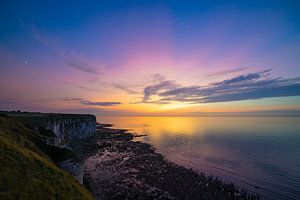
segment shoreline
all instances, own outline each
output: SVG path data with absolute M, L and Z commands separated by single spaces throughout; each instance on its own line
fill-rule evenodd
M 243 189 L 239 189 L 232 184 L 225 183 L 213 176 L 207 176 L 203 173 L 176 164 L 168 160 L 162 155 L 156 152 L 156 150 L 152 145 L 137 141 L 131 141 L 135 137 L 141 137 L 145 135 L 136 135 L 125 130 L 121 129 L 113 129 L 111 124 L 99 125 L 98 123 L 96 136 L 79 141 L 74 141 L 71 145 L 72 149 L 84 166 L 84 185 L 89 189 L 96 199 L 159 199 L 248 199 L 255 200 L 261 198 L 255 194 L 252 194 Z

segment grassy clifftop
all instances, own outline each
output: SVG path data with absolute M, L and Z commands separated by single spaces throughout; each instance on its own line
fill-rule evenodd
M 17 119 L 21 120 L 24 123 L 29 123 L 37 125 L 38 124 L 45 126 L 49 121 L 53 121 L 72 120 L 78 120 L 82 121 L 91 120 L 95 120 L 96 122 L 96 118 L 94 115 L 86 114 L 73 114 L 53 113 L 43 113 L 35 112 L 37 113 L 32 112 L 8 111 L 0 111 L 0 116 L 6 116 Z
M 93 199 L 92 195 L 70 175 L 58 168 L 41 147 L 48 147 L 42 143 L 41 136 L 26 126 L 20 120 L 10 117 L 4 115 L 0 116 L 0 187 L 0 199 Z

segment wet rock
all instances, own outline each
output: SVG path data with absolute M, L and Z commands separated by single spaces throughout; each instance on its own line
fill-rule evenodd
M 244 190 L 241 191 L 232 184 L 225 184 L 215 177 L 206 175 L 197 171 L 180 166 L 167 160 L 160 154 L 156 153 L 154 147 L 146 143 L 131 141 L 133 135 L 123 130 L 119 130 L 106 128 L 98 128 L 97 138 L 93 141 L 98 145 L 97 153 L 87 158 L 84 163 L 85 176 L 90 180 L 92 180 L 93 184 L 90 189 L 97 199 L 190 199 L 241 199 L 254 200 L 259 198 L 256 195 L 250 194 Z

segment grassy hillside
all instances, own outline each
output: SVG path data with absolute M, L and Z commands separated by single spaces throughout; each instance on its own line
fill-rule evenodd
M 56 166 L 51 158 L 52 147 L 50 147 L 42 142 L 42 137 L 46 137 L 30 129 L 29 125 L 24 123 L 19 120 L 1 114 L 0 117 L 0 193 L 0 199 L 73 199 L 93 199 L 90 193 L 71 176 Z

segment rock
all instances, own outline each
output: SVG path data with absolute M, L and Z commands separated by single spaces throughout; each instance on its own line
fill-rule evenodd
M 73 176 L 78 180 L 80 184 L 83 184 L 84 168 L 83 164 L 82 164 L 79 162 L 74 161 L 73 159 L 68 159 L 70 160 L 63 161 L 58 163 L 59 167 L 64 170 L 71 174 Z
M 57 119 L 53 118 L 47 120 L 47 123 L 45 128 L 52 131 L 56 136 L 54 140 L 54 145 L 59 147 L 63 147 L 69 143 L 71 141 L 75 139 L 83 138 L 94 135 L 96 132 L 96 120 L 95 116 L 89 115 L 79 115 L 77 118 L 72 116 L 73 117 L 68 118 L 68 116 L 61 118 Z
M 231 184 L 227 184 L 222 182 L 215 177 L 211 176 L 206 176 L 202 173 L 178 165 L 165 159 L 161 154 L 155 152 L 155 148 L 148 144 L 140 142 L 131 141 L 126 132 L 104 128 L 98 130 L 96 142 L 100 144 L 97 153 L 89 157 L 85 161 L 85 175 L 92 181 L 95 187 L 90 188 L 96 199 L 179 199 L 177 200 L 203 199 L 252 200 L 256 200 L 260 198 L 238 190 Z M 109 141 L 109 145 L 103 145 Z

